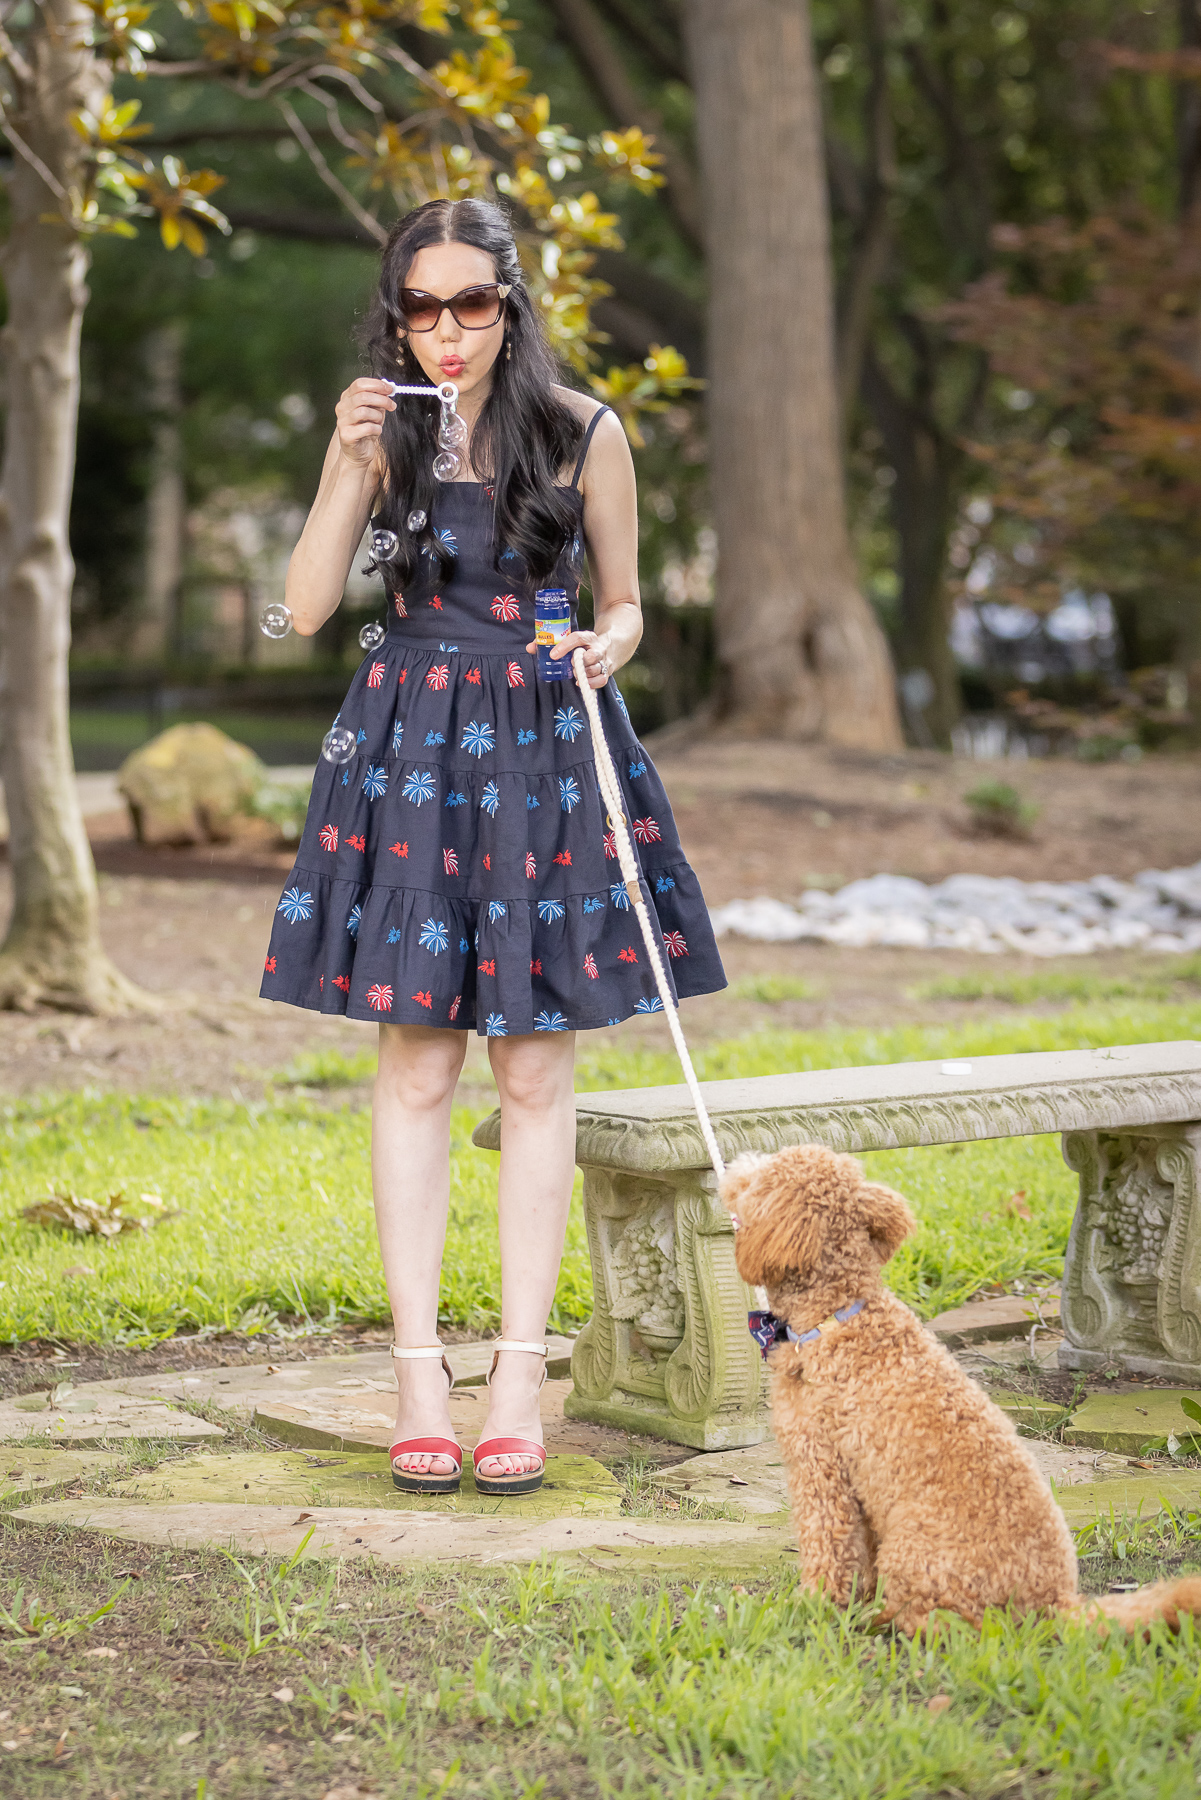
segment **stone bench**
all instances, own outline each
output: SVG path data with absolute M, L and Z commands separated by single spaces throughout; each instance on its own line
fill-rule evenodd
M 724 1157 L 813 1141 L 851 1152 L 1062 1132 L 1065 1160 L 1080 1176 L 1080 1194 L 1066 1259 L 1061 1302 L 1064 1366 L 1083 1369 L 1109 1365 L 1201 1384 L 1201 1206 L 1198 1189 L 1201 1136 L 1201 1042 L 1181 1042 L 819 1071 L 710 1083 L 703 1088 Z M 594 1314 L 575 1342 L 570 1414 L 713 1451 L 756 1442 L 767 1432 L 762 1362 L 745 1326 L 750 1293 L 736 1271 L 732 1233 L 684 1086 L 584 1094 L 577 1101 L 577 1160 L 584 1172 L 584 1207 L 594 1286 Z M 475 1144 L 495 1151 L 501 1144 L 497 1111 L 476 1127 Z

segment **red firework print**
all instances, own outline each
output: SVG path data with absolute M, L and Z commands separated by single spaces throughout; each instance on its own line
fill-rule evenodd
M 599 978 L 599 970 L 594 955 L 590 952 L 585 955 L 582 967 L 587 977 L 594 980 Z
M 428 604 L 435 610 L 442 610 L 442 599 L 438 596 L 432 596 Z
M 525 862 L 525 871 L 527 878 L 531 879 L 536 878 L 537 872 L 536 860 L 532 851 L 526 853 Z
M 324 977 L 323 975 L 319 977 L 319 992 L 323 992 L 324 984 Z
M 496 970 L 495 958 L 484 961 L 480 961 L 478 965 L 480 972 L 494 977 Z
M 390 848 L 390 852 L 401 858 L 408 858 L 408 841 L 394 843 Z
M 465 673 L 464 680 L 475 685 L 481 685 L 481 672 L 479 667 L 474 667 Z
M 338 845 L 338 828 L 335 824 L 329 823 L 319 832 L 319 840 L 323 849 L 329 852 L 336 852 Z
M 490 853 L 483 856 L 482 861 L 484 868 L 490 871 L 491 867 Z
M 378 983 L 368 988 L 366 995 L 367 1002 L 377 1012 L 391 1010 L 394 994 L 392 986 Z
M 264 966 L 266 973 L 274 974 L 277 969 L 277 958 L 273 955 L 266 958 Z
M 508 661 L 507 670 L 508 685 L 513 689 L 525 686 L 524 674 L 519 664 L 515 661 Z
M 632 824 L 632 829 L 635 839 L 641 843 L 648 843 L 661 841 L 661 834 L 659 826 L 653 817 L 648 817 L 641 819 L 635 819 Z
M 503 622 L 511 622 L 520 618 L 520 607 L 517 598 L 512 594 L 498 595 L 491 601 L 490 610 L 497 620 Z
M 541 959 L 533 959 L 530 964 L 530 971 L 531 975 L 541 976 L 542 972 L 542 966 Z
M 365 835 L 356 836 L 352 835 L 348 835 L 346 842 L 347 846 L 361 852 L 365 852 L 366 846 Z
M 603 839 L 603 845 L 606 858 L 617 860 L 617 853 L 615 841 L 615 834 L 612 830 L 604 834 Z
M 349 994 L 350 986 L 350 980 L 348 976 L 338 976 L 333 978 L 333 984 L 344 992 Z
M 441 691 L 446 689 L 448 681 L 449 669 L 447 663 L 431 667 L 426 676 L 426 685 L 434 691 Z
M 453 1021 L 457 1018 L 462 996 L 456 996 L 452 1002 L 448 1011 L 448 1020 Z
M 555 855 L 553 859 L 554 863 L 561 866 L 569 867 L 573 864 L 570 850 L 565 850 Z
M 398 679 L 398 686 L 404 684 L 407 676 L 407 669 L 401 669 Z
M 689 955 L 686 941 L 681 933 L 677 929 L 664 934 L 663 941 L 671 957 L 676 958 Z
M 632 946 L 623 950 L 618 953 L 618 959 L 624 962 L 635 964 L 638 962 L 638 957 Z
M 457 852 L 452 848 L 443 848 L 444 871 L 448 875 L 457 875 L 459 871 Z
M 394 598 L 394 605 L 398 616 L 404 618 L 408 616 L 406 606 L 402 596 L 396 595 Z M 404 679 L 404 672 L 399 678 L 402 683 Z
M 368 688 L 377 689 L 381 686 L 386 667 L 386 663 L 377 661 L 372 663 L 367 680 Z
M 432 993 L 429 991 L 423 993 L 419 991 L 410 996 L 417 1003 L 428 1009 L 432 1008 Z

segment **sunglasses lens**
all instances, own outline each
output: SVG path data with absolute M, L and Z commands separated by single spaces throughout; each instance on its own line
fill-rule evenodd
M 501 302 L 496 286 L 489 286 L 464 290 L 454 301 L 453 311 L 460 325 L 466 329 L 481 329 L 496 324 L 500 318 Z
M 420 331 L 429 330 L 436 324 L 440 309 L 439 302 L 433 297 L 414 290 L 402 290 L 400 296 L 400 308 L 403 318 L 410 329 Z

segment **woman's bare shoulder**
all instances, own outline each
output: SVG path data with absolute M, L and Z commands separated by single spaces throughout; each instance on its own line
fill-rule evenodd
M 553 390 L 556 398 L 571 409 L 585 426 L 603 408 L 603 404 L 592 396 L 556 383 Z

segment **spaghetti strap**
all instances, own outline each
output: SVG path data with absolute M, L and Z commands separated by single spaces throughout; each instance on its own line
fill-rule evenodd
M 592 436 L 597 425 L 602 417 L 614 409 L 602 404 L 593 415 L 589 422 L 580 447 L 571 484 L 571 491 L 577 491 Z

